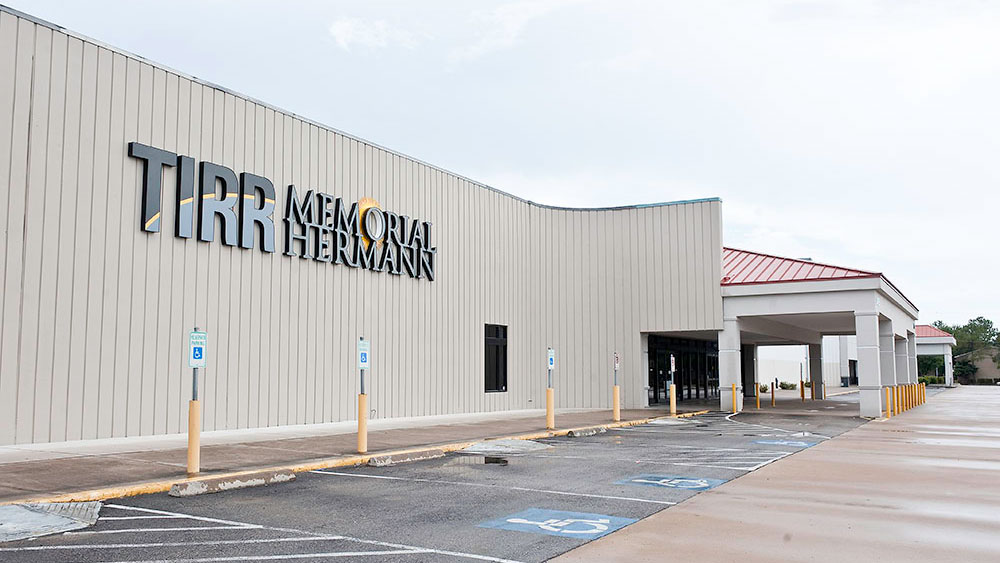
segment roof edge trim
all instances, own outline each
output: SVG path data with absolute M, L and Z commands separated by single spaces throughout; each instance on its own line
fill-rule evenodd
M 762 286 L 778 284 L 799 283 L 836 282 L 867 279 L 875 279 L 883 276 L 879 273 L 871 273 L 870 274 L 855 276 L 836 278 L 800 279 L 777 280 L 744 282 L 727 282 L 721 285 L 725 287 L 746 286 L 758 285 Z

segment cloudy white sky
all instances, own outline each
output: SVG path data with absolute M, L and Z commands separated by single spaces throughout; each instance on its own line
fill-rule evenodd
M 959 1 L 735 1 L 731 2 L 497 1 L 186 2 L 1 0 L 17 9 L 534 201 L 569 206 L 619 205 L 715 196 L 722 197 L 726 245 L 885 272 L 920 308 L 923 321 L 961 322 L 980 313 L 1000 322 L 1000 301 L 997 296 L 1000 195 L 1000 3 Z

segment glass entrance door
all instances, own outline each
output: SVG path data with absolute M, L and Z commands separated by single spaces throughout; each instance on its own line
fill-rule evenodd
M 678 401 L 691 400 L 701 400 L 718 397 L 718 359 L 717 344 L 713 341 L 678 338 L 658 335 L 650 335 L 648 357 L 649 366 L 648 383 L 648 399 L 650 405 L 669 403 L 670 357 L 674 356 L 676 367 L 673 377 Z
M 665 403 L 669 401 L 669 353 L 664 350 L 658 350 L 649 352 L 648 402 L 650 405 Z

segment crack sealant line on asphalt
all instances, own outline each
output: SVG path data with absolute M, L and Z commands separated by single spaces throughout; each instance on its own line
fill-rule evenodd
M 157 493 L 169 491 L 173 485 L 195 482 L 207 479 L 230 478 L 267 471 L 288 471 L 297 473 L 323 469 L 354 466 L 367 464 L 371 458 L 392 455 L 402 455 L 425 450 L 430 446 L 448 453 L 460 450 L 479 442 L 506 439 L 531 440 L 543 438 L 564 436 L 572 432 L 578 432 L 589 429 L 614 429 L 646 424 L 654 420 L 672 418 L 686 418 L 706 414 L 708 410 L 683 413 L 579 427 L 465 441 L 439 445 L 430 444 L 397 450 L 320 459 L 296 464 L 249 469 L 187 478 L 142 482 L 136 484 L 115 486 L 40 497 L 30 497 L 5 501 L 0 501 L 0 506 L 14 504 L 33 503 L 51 503 L 101 500 Z

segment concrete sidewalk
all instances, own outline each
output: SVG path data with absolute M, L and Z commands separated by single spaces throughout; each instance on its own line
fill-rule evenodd
M 1000 389 L 987 387 L 961 387 L 930 396 L 928 402 L 889 420 L 877 420 L 744 476 L 563 555 L 558 561 L 663 561 L 668 554 L 671 559 L 748 563 L 782 561 L 860 561 L 995 562 L 1000 560 Z
M 65 495 L 77 495 L 71 500 L 85 500 L 160 490 L 186 478 L 186 435 L 148 437 L 0 447 L 0 504 L 29 501 L 68 500 Z M 356 463 L 356 422 L 348 422 L 247 431 L 203 433 L 201 459 L 203 476 L 278 467 L 289 468 L 312 463 L 329 466 Z M 457 415 L 395 420 L 374 420 L 369 427 L 369 454 L 375 455 L 394 451 L 545 432 L 544 410 L 473 415 Z M 610 410 L 557 411 L 556 428 L 567 429 L 612 424 Z M 665 409 L 636 409 L 621 411 L 622 422 L 627 424 L 669 414 Z M 691 412 L 700 409 L 679 405 L 678 413 Z

